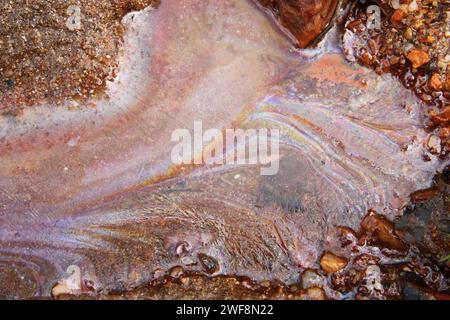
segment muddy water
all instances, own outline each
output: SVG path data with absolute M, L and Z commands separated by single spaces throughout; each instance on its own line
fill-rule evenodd
M 157 10 L 148 9 L 125 17 L 126 33 L 118 78 L 108 86 L 108 98 L 78 107 L 76 111 L 48 106 L 25 111 L 21 117 L 0 117 L 0 274 L 2 295 L 9 297 L 48 296 L 53 286 L 67 277 L 67 266 L 79 266 L 81 282 L 96 290 L 126 290 L 151 280 L 158 272 L 180 265 L 189 270 L 218 274 L 238 274 L 258 280 L 277 279 L 289 283 L 297 279 L 299 269 L 317 267 L 326 236 L 336 226 L 357 227 L 363 216 L 371 207 L 391 218 L 400 214 L 412 191 L 430 186 L 435 170 L 443 166 L 435 156 L 424 162 L 426 134 L 422 127 L 419 101 L 394 79 L 344 61 L 335 32 L 331 31 L 317 50 L 295 50 L 291 43 L 253 3 L 241 0 L 215 1 L 163 1 Z M 194 121 L 203 121 L 203 128 L 271 128 L 280 130 L 279 172 L 272 176 L 262 176 L 258 165 L 182 166 L 173 164 L 171 134 L 178 128 L 193 129 Z M 78 281 L 69 288 L 76 293 L 87 288 Z M 199 261 L 199 252 L 207 257 L 207 263 Z

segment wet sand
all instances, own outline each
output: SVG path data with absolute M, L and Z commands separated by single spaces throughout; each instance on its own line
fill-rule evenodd
M 119 52 L 122 44 L 123 31 L 122 18 L 129 12 L 142 9 L 149 5 L 156 5 L 160 1 L 150 0 L 82 0 L 78 1 L 54 0 L 35 0 L 31 2 L 26 0 L 0 1 L 0 114 L 18 114 L 27 106 L 34 106 L 38 104 L 61 104 L 67 99 L 76 99 L 84 101 L 104 93 L 107 81 L 112 81 L 117 73 Z

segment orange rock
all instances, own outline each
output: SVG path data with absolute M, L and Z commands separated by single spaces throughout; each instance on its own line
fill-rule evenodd
M 385 218 L 373 211 L 370 211 L 363 219 L 361 223 L 361 227 L 368 233 L 375 237 L 383 246 L 400 251 L 406 251 L 408 247 L 400 239 L 395 232 L 394 224 Z
M 439 136 L 441 140 L 442 141 L 448 142 L 447 141 L 449 140 L 450 134 L 450 128 L 440 128 L 439 132 Z
M 435 91 L 441 91 L 443 87 L 443 83 L 442 82 L 439 74 L 435 73 L 434 73 L 430 79 L 429 84 L 430 88 Z
M 414 49 L 415 50 L 411 50 L 407 55 L 408 60 L 410 60 L 413 65 L 413 68 L 417 68 L 416 69 L 429 62 L 430 60 L 428 53 L 422 50 L 418 50 Z
M 439 114 L 436 114 L 436 112 L 430 112 L 430 120 L 435 124 L 440 125 L 449 121 L 450 119 L 450 106 L 446 106 Z
M 346 267 L 347 263 L 348 263 L 347 259 L 337 256 L 332 253 L 328 252 L 326 252 L 322 257 L 320 263 L 322 269 L 327 273 L 334 273 L 341 270 Z
M 391 22 L 396 23 L 402 23 L 402 21 L 405 15 L 405 12 L 403 10 L 399 9 L 396 9 L 391 17 Z

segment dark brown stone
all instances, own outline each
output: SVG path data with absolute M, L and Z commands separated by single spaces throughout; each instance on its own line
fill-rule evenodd
M 369 212 L 363 219 L 361 223 L 362 229 L 373 237 L 377 239 L 380 244 L 385 247 L 397 250 L 402 252 L 407 250 L 408 246 L 396 235 L 394 224 L 382 216 L 373 211 L 369 211 Z

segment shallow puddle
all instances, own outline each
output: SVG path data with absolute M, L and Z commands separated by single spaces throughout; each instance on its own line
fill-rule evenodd
M 363 216 L 372 208 L 390 218 L 398 217 L 409 202 L 409 193 L 431 186 L 434 173 L 445 165 L 423 147 L 427 138 L 418 99 L 395 79 L 345 61 L 336 30 L 330 31 L 317 49 L 298 50 L 252 2 L 239 0 L 215 1 L 165 1 L 157 8 L 127 15 L 123 20 L 126 30 L 118 77 L 107 88 L 108 97 L 88 104 L 69 102 L 63 108 L 47 105 L 26 110 L 18 117 L 0 117 L 0 276 L 4 284 L 2 294 L 9 297 L 49 296 L 55 283 L 66 283 L 68 266 L 77 266 L 83 285 L 68 286 L 68 291 L 99 290 L 127 290 L 151 281 L 159 270 L 168 270 L 175 266 L 206 274 L 247 276 L 257 281 L 277 279 L 288 284 L 295 282 L 304 268 L 318 268 L 325 240 L 339 226 L 357 229 Z M 273 175 L 261 175 L 266 164 L 176 164 L 173 160 L 173 133 L 178 129 L 186 129 L 195 137 L 194 126 L 200 122 L 203 130 L 250 129 L 279 130 L 279 137 L 270 136 L 267 142 L 279 143 L 279 154 L 272 154 L 271 163 L 277 169 Z M 216 145 L 203 143 L 205 151 Z M 199 158 L 194 149 L 191 158 Z M 15 286 L 26 281 L 28 286 Z M 233 153 L 238 146 L 226 150 Z M 250 133 L 248 141 L 256 138 Z

